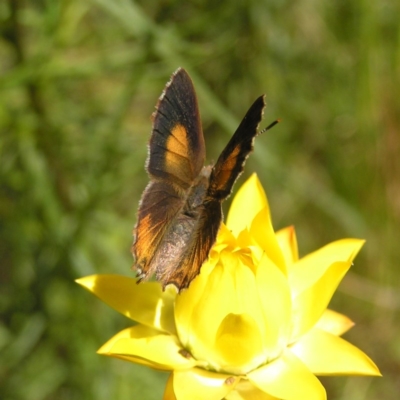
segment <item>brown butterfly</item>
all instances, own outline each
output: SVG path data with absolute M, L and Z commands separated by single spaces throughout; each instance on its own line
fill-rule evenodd
M 214 166 L 204 166 L 205 147 L 197 100 L 193 84 L 188 74 L 183 68 L 179 68 L 172 76 L 160 98 L 153 116 L 153 126 L 146 165 L 150 180 L 142 196 L 139 206 L 137 224 L 134 231 L 135 238 L 132 248 L 139 282 L 149 278 L 154 272 L 157 280 L 161 282 L 163 289 L 170 284 L 174 285 L 179 291 L 188 287 L 190 283 L 198 274 L 214 243 L 223 217 L 221 204 L 230 194 L 234 183 L 243 170 L 244 162 L 253 148 L 253 139 L 257 135 L 265 104 L 265 99 L 262 95 L 253 103 Z M 263 131 L 275 125 L 276 121 Z

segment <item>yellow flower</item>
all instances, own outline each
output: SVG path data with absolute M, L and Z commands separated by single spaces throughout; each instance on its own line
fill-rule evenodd
M 327 309 L 329 300 L 365 241 L 357 239 L 345 239 L 334 242 L 298 260 L 296 236 L 292 226 L 277 232 L 273 230 L 267 199 L 257 178 L 254 174 L 241 188 L 233 201 L 226 225 L 222 225 L 216 242 L 207 261 L 188 289 L 178 295 L 172 287 L 163 292 L 158 282 L 147 282 L 137 285 L 134 279 L 111 275 L 95 275 L 77 280 L 80 284 L 117 310 L 139 324 L 120 332 L 99 349 L 99 353 L 171 372 L 163 400 L 246 400 L 256 399 L 315 400 L 326 399 L 326 391 L 315 375 L 380 375 L 379 370 L 368 356 L 339 336 L 354 325 L 346 316 Z

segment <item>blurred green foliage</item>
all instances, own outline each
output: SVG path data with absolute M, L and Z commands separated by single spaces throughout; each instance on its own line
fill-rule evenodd
M 95 351 L 118 330 L 131 324 L 74 284 L 75 278 L 94 273 L 118 273 L 132 276 L 130 246 L 138 199 L 148 179 L 143 169 L 151 124 L 150 117 L 157 99 L 172 72 L 180 65 L 189 70 L 198 91 L 209 161 L 215 160 L 252 101 L 266 91 L 268 100 L 265 124 L 280 116 L 283 123 L 256 140 L 256 150 L 247 163 L 245 176 L 256 170 L 268 193 L 276 229 L 295 223 L 302 255 L 338 238 L 353 236 L 367 238 L 367 243 L 330 306 L 348 315 L 358 324 L 346 337 L 365 351 L 378 363 L 384 378 L 324 378 L 330 400 L 397 399 L 400 388 L 399 282 L 400 238 L 400 3 L 395 0 L 372 1 L 260 0 L 234 1 L 90 0 L 9 0 L 0 2 L 0 188 L 0 398 L 4 400 L 135 399 L 161 399 L 166 375 L 135 365 L 98 356 Z

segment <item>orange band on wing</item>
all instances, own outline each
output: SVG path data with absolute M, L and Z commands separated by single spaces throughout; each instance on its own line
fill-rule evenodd
M 171 173 L 176 177 L 181 179 L 184 182 L 189 183 L 194 177 L 187 174 L 187 172 L 192 173 L 190 151 L 187 134 L 187 131 L 183 125 L 177 123 L 171 131 L 171 133 L 167 139 L 166 144 L 167 151 L 165 153 L 165 170 Z M 181 167 L 185 165 L 185 169 Z
M 173 127 L 171 134 L 168 138 L 166 144 L 168 151 L 176 154 L 186 158 L 188 157 L 188 152 L 189 146 L 187 138 L 187 131 L 183 125 L 178 124 Z

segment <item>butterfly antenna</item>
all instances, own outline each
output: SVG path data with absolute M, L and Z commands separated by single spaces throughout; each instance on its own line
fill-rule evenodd
M 281 121 L 281 119 L 278 119 L 276 120 L 271 123 L 265 128 L 258 133 L 261 134 L 265 132 L 273 127 Z

